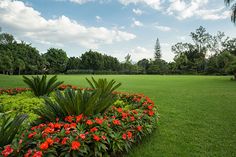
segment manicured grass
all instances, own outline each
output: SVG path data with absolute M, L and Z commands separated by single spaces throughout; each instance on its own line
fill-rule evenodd
M 230 77 L 210 76 L 154 76 L 141 75 L 137 76 L 117 75 L 95 76 L 97 77 L 105 77 L 109 79 L 113 78 L 122 83 L 120 90 L 129 92 L 142 93 L 149 96 L 159 107 L 160 119 L 159 127 L 151 136 L 146 138 L 140 145 L 135 146 L 133 150 L 127 156 L 132 157 L 175 156 L 220 156 L 236 156 L 236 81 L 230 81 Z M 20 76 L 4 76 L 0 75 L 0 87 L 25 87 Z M 60 75 L 59 79 L 64 81 L 68 84 L 78 85 L 84 87 L 88 86 L 84 78 L 91 76 L 85 75 Z

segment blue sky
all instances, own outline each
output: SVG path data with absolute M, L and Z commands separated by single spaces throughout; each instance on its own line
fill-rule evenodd
M 69 56 L 79 56 L 87 50 L 91 49 L 117 57 L 121 62 L 129 52 L 133 61 L 136 61 L 143 58 L 152 58 L 156 38 L 158 37 L 161 44 L 162 56 L 167 61 L 171 61 L 175 55 L 171 51 L 171 46 L 178 42 L 191 42 L 189 34 L 201 25 L 207 29 L 210 33 L 214 34 L 218 31 L 223 31 L 227 36 L 236 37 L 236 27 L 230 22 L 229 9 L 224 6 L 223 0 L 14 0 L 0 0 L 0 24 L 3 32 L 7 32 L 12 34 L 19 40 L 24 40 L 40 50 L 40 52 L 45 53 L 49 47 L 61 48 L 65 50 Z

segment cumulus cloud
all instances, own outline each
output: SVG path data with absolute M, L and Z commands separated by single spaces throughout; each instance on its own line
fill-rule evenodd
M 134 9 L 132 10 L 134 14 L 135 13 L 137 15 L 142 15 L 143 13 L 143 11 L 137 8 L 138 9 Z
M 172 31 L 171 30 L 171 28 L 167 26 L 161 26 L 163 25 L 156 24 L 155 27 L 156 28 L 161 31 L 164 32 Z
M 131 27 L 142 27 L 143 25 L 143 23 L 139 21 L 134 18 L 131 20 L 133 20 L 133 24 L 132 22 Z
M 31 7 L 27 6 L 21 1 L 2 0 L 4 1 L 0 1 L 0 25 L 6 28 L 19 37 L 24 37 L 30 39 L 31 41 L 46 44 L 55 44 L 59 45 L 68 44 L 74 44 L 82 46 L 88 48 L 96 48 L 100 45 L 105 44 L 110 44 L 116 42 L 123 41 L 127 41 L 135 38 L 136 36 L 133 34 L 115 29 L 110 29 L 103 27 L 87 27 L 70 18 L 63 15 L 55 19 L 46 19 L 40 15 L 42 14 Z
M 182 20 L 193 17 L 194 16 L 200 18 L 204 20 L 215 20 L 224 19 L 229 17 L 229 11 L 225 11 L 224 8 L 212 9 L 202 9 L 206 7 L 209 1 L 207 0 L 189 0 L 191 1 L 183 0 L 172 0 L 170 1 L 170 5 L 167 9 L 167 14 L 172 15 L 177 17 L 177 19 Z
M 144 58 L 153 58 L 154 53 L 153 50 L 150 50 L 140 46 L 137 46 L 137 47 L 130 50 L 129 54 L 131 55 L 131 59 L 135 61 L 138 61 Z
M 159 10 L 161 9 L 161 0 L 119 0 L 120 3 L 124 5 L 135 4 L 135 5 L 141 3 L 141 4 L 145 4 L 154 9 Z

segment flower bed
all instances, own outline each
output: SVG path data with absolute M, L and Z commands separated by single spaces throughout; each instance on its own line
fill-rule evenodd
M 27 91 L 31 90 L 29 89 L 31 88 L 0 88 L 0 94 L 17 95 L 15 94 L 21 93 Z
M 116 92 L 112 94 L 117 95 L 118 99 L 104 114 L 85 116 L 82 114 L 75 116 L 68 116 L 63 119 L 57 118 L 56 122 L 43 123 L 32 127 L 25 131 L 14 140 L 12 144 L 4 147 L 0 152 L 1 155 L 6 156 L 22 156 L 29 157 L 31 156 L 36 157 L 53 155 L 51 156 L 99 156 L 114 155 L 121 152 L 127 151 L 131 148 L 132 144 L 137 143 L 143 137 L 151 133 L 156 128 L 158 119 L 157 109 L 153 102 L 146 96 L 138 94 L 132 94 Z

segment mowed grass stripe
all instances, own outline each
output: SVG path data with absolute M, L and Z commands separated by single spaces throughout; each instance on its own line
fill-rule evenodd
M 154 156 L 203 156 L 236 156 L 236 82 L 230 81 L 230 77 L 214 76 L 169 76 L 147 75 L 97 75 L 95 78 L 105 77 L 109 79 L 114 79 L 122 84 L 120 91 L 124 91 L 136 93 L 142 93 L 149 96 L 159 107 L 160 118 L 159 127 L 151 136 L 144 139 L 140 145 L 135 146 L 133 150 L 125 156 L 133 157 Z M 65 81 L 66 84 L 71 84 L 83 87 L 89 86 L 86 82 L 85 77 L 91 77 L 91 75 L 59 75 L 59 79 Z M 23 87 L 25 86 L 20 76 L 6 76 L 0 75 L 0 87 Z

